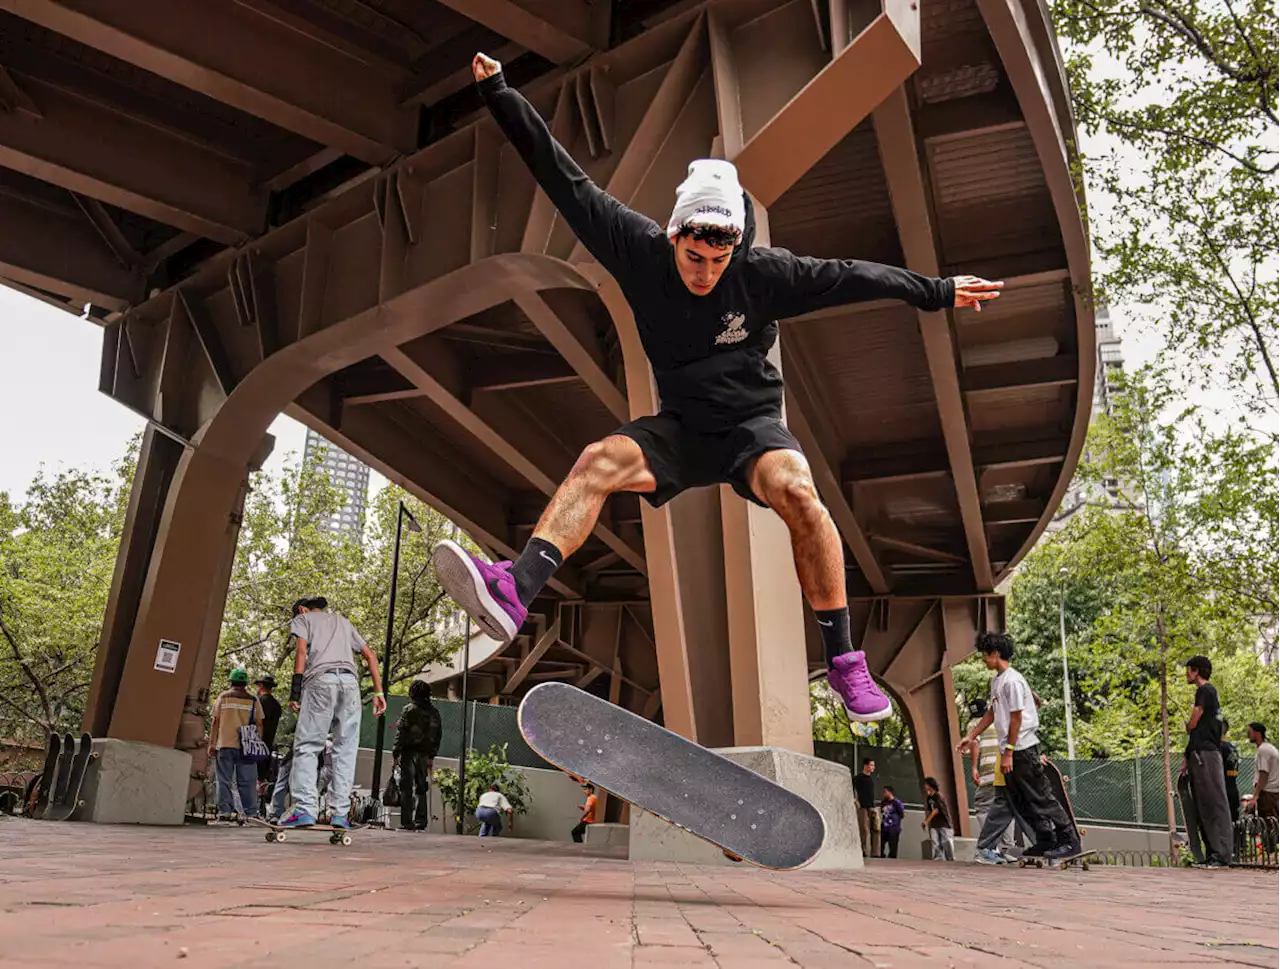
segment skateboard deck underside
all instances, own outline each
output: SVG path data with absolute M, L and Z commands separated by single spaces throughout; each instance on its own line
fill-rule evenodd
M 519 709 L 520 730 L 531 747 L 547 760 L 571 774 L 591 781 L 610 793 L 761 867 L 784 870 L 802 867 L 816 855 L 825 839 L 825 824 L 820 813 L 804 799 L 757 774 L 624 709 L 563 683 L 544 683 L 529 691 Z

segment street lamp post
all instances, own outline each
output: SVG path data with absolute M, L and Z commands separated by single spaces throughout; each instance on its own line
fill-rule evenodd
M 398 505 L 397 519 L 391 576 L 389 602 L 384 646 L 383 669 L 383 688 L 388 691 L 390 685 L 391 659 L 398 580 L 398 569 L 401 550 L 402 525 L 407 517 L 410 531 L 418 533 L 422 532 L 421 526 L 401 501 Z M 381 814 L 381 774 L 386 724 L 386 716 L 378 718 L 376 731 L 375 754 L 372 779 L 373 799 L 377 806 L 379 818 Z
M 1075 753 L 1073 731 L 1073 714 L 1069 676 L 1067 642 L 1065 619 L 1065 581 L 1068 571 L 1064 566 L 1060 571 L 1060 634 L 1062 650 L 1063 682 L 1063 691 L 1068 759 L 1075 760 Z
M 470 630 L 470 621 L 468 617 L 464 631 L 463 664 L 461 683 L 461 739 L 458 766 L 458 791 L 456 803 L 456 835 L 463 835 L 465 817 L 465 798 L 467 755 L 469 739 L 468 732 L 468 681 Z

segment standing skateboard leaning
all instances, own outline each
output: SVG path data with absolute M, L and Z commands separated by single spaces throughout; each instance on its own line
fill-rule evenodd
M 874 721 L 891 715 L 890 703 L 871 678 L 863 652 L 853 649 L 849 628 L 842 540 L 820 498 L 801 447 L 782 420 L 783 377 L 766 356 L 777 339 L 778 321 L 822 308 L 876 299 L 896 299 L 923 310 L 974 307 L 999 296 L 1002 284 L 968 276 L 937 278 L 871 262 L 802 257 L 780 248 L 753 247 L 754 216 L 733 164 L 719 159 L 693 160 L 665 227 L 623 205 L 596 186 L 555 139 L 533 106 L 506 83 L 499 62 L 477 53 L 472 71 L 487 107 L 540 186 L 584 246 L 617 281 L 630 306 L 661 397 L 660 413 L 634 420 L 585 448 L 543 513 L 526 547 L 514 562 L 485 563 L 449 540 L 436 547 L 435 564 L 442 587 L 487 634 L 507 644 L 519 633 L 530 604 L 553 574 L 587 539 L 609 494 L 636 491 L 657 508 L 687 489 L 726 483 L 745 499 L 777 512 L 789 528 L 800 586 L 820 626 L 831 682 L 853 720 Z

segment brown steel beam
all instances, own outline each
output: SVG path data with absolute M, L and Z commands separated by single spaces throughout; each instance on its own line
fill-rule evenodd
M 0 164 L 69 190 L 225 243 L 235 243 L 262 230 L 266 202 L 249 188 L 247 167 L 231 162 L 170 133 L 35 80 L 26 78 L 24 82 L 44 114 L 37 123 L 19 114 L 0 113 Z
M 182 5 L 180 12 L 165 0 L 0 0 L 0 8 L 324 145 L 334 147 L 375 165 L 388 161 L 395 153 L 414 149 L 416 115 L 398 106 L 391 83 L 349 56 L 235 0 L 207 0 Z
M 71 193 L 77 205 L 108 247 L 121 266 L 129 270 L 136 270 L 142 266 L 143 260 L 127 240 L 110 215 L 98 201 L 75 193 Z
M 529 354 L 499 356 L 491 360 L 479 361 L 468 370 L 466 382 L 470 392 L 507 390 L 564 383 L 577 383 L 581 378 L 563 358 Z
M 444 5 L 496 33 L 558 64 L 569 64 L 581 60 L 607 44 L 609 3 L 591 3 L 585 0 L 458 0 L 438 0 Z
M 414 358 L 401 347 L 383 351 L 382 357 L 419 389 L 452 420 L 547 497 L 553 496 L 559 484 L 500 433 L 481 418 L 447 387 L 438 374 L 431 372 L 423 360 Z M 601 519 L 591 533 L 616 552 L 632 567 L 644 575 L 646 571 L 644 557 Z
M 952 472 L 947 454 L 939 452 L 923 451 L 896 456 L 868 459 L 852 456 L 841 462 L 841 479 L 854 485 L 883 484 L 921 478 L 944 477 Z M 1051 435 L 1002 443 L 976 443 L 972 452 L 973 465 L 979 469 L 1011 467 L 1058 462 L 1065 459 L 1067 443 L 1063 436 Z
M 17 282 L 62 295 L 81 304 L 87 302 L 117 311 L 144 296 L 144 280 L 137 270 L 123 266 L 104 243 L 96 229 L 80 215 L 1 190 L 0 193 L 0 274 Z
M 939 415 L 969 552 L 975 582 L 980 592 L 994 588 L 994 580 L 983 522 L 969 429 L 959 382 L 956 345 L 947 312 L 918 312 L 921 335 L 938 405 Z M 883 166 L 906 265 L 914 271 L 931 276 L 940 274 L 932 215 L 905 88 L 899 87 L 875 110 L 873 118 Z
M 885 0 L 884 10 L 845 47 L 845 38 L 832 39 L 836 52 L 830 63 L 798 92 L 773 118 L 747 139 L 740 152 L 728 156 L 738 167 L 743 184 L 764 206 L 769 207 L 871 113 L 888 94 L 907 80 L 920 66 L 919 4 L 913 0 Z
M 971 396 L 992 392 L 1056 386 L 1068 386 L 1076 384 L 1078 379 L 1078 357 L 1074 354 L 1061 354 L 1057 356 L 999 364 L 992 364 L 966 368 L 961 375 L 962 391 Z
M 870 534 L 870 541 L 887 547 L 906 552 L 915 556 L 940 562 L 967 564 L 968 560 L 963 556 L 885 535 L 877 534 Z
M 517 669 L 513 671 L 501 689 L 501 693 L 509 695 L 531 674 L 534 668 L 559 637 L 561 624 L 559 616 L 554 621 L 538 639 L 535 645 L 523 659 Z
M 983 509 L 983 520 L 987 525 L 1028 524 L 1037 522 L 1045 510 L 1044 502 L 1035 500 L 1017 500 L 987 504 Z
M 588 320 L 569 306 L 562 307 L 563 316 L 551 308 L 541 294 L 532 292 L 517 297 L 515 302 L 549 343 L 556 349 L 572 369 L 577 373 L 616 420 L 623 422 L 629 420 L 627 399 L 609 377 L 601 365 L 602 356 Z

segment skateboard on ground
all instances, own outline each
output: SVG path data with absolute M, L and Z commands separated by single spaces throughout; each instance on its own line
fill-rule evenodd
M 320 824 L 301 827 L 283 827 L 277 824 L 272 824 L 262 819 L 252 817 L 248 817 L 243 820 L 248 823 L 269 829 L 264 837 L 267 842 L 283 843 L 288 839 L 288 835 L 297 831 L 323 832 L 328 834 L 330 844 L 348 846 L 352 844 L 353 840 L 351 832 L 358 830 L 364 825 L 341 828 L 332 825 Z
M 89 765 L 96 756 L 92 751 L 92 738 L 87 732 L 80 736 L 78 747 L 73 747 L 72 736 L 66 735 L 61 754 L 57 788 L 54 797 L 45 810 L 44 817 L 51 820 L 68 821 L 82 805 L 80 794 Z
M 54 784 L 62 741 L 62 736 L 54 731 L 49 737 L 44 767 L 39 779 L 33 803 L 27 807 L 32 818 L 41 818 L 46 810 Z
M 50 818 L 52 806 L 61 803 L 65 798 L 70 776 L 75 741 L 72 735 L 67 733 L 63 737 L 59 754 L 57 768 L 50 797 L 50 804 L 45 808 L 44 818 Z
M 804 799 L 756 773 L 616 705 L 564 683 L 546 682 L 531 689 L 519 706 L 518 721 L 523 738 L 542 757 L 573 776 L 585 778 L 601 788 L 721 848 L 730 858 L 777 870 L 797 869 L 809 863 L 822 847 L 826 835 L 823 816 Z
M 1082 845 L 1087 831 L 1078 824 L 1066 787 L 1063 776 L 1055 764 L 1046 759 L 1043 763 L 1044 772 L 1054 796 L 1066 814 L 1075 833 L 1077 842 Z M 1076 854 L 1062 858 L 1050 859 L 1039 856 L 1019 858 L 1019 867 L 1033 866 L 1037 868 L 1051 867 L 1064 869 L 1079 864 L 1082 870 L 1089 870 L 1089 859 L 1097 853 L 1090 850 L 1083 850 Z

